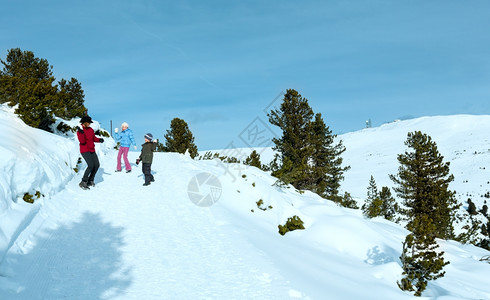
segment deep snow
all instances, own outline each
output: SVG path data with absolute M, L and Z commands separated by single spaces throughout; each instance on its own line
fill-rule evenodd
M 112 140 L 97 146 L 101 167 L 96 178 L 96 187 L 86 192 L 77 187 L 86 165 L 80 164 L 82 172 L 74 173 L 79 154 L 74 136 L 61 137 L 27 127 L 4 106 L 0 109 L 0 156 L 5 157 L 0 164 L 0 299 L 361 299 L 412 299 L 412 294 L 401 292 L 396 284 L 402 273 L 399 260 L 401 245 L 407 231 L 399 225 L 380 219 L 365 219 L 360 211 L 342 208 L 313 194 L 274 186 L 275 178 L 257 169 L 237 164 L 224 165 L 218 160 L 200 161 L 175 153 L 155 153 L 153 170 L 156 182 L 144 188 L 140 166 L 133 165 L 133 173 L 115 173 L 116 154 Z M 379 187 L 392 184 L 386 180 L 387 174 L 395 174 L 397 167 L 396 154 L 403 152 L 407 132 L 419 128 L 433 137 L 443 155 L 451 161 L 451 170 L 457 178 L 452 186 L 459 193 L 483 194 L 486 190 L 484 177 L 489 160 L 486 129 L 490 122 L 490 116 L 451 116 L 415 119 L 386 125 L 340 136 L 346 145 L 345 162 L 351 166 L 342 188 L 360 199 L 364 198 L 370 175 L 374 175 Z M 430 283 L 423 297 L 431 299 L 490 299 L 488 279 L 490 264 L 478 260 L 490 253 L 480 248 L 451 241 L 439 241 L 447 259 L 446 276 Z M 276 227 L 297 214 L 305 223 L 306 230 L 292 231 L 280 237 Z M 202 195 L 211 194 L 220 199 L 213 205 L 208 207 L 196 206 L 189 197 L 197 182 Z M 39 190 L 45 195 L 32 204 L 22 201 L 22 194 Z M 203 174 L 216 176 L 222 190 L 197 180 Z M 272 207 L 263 211 L 255 203 L 261 199 L 264 203 L 263 208 Z M 134 162 L 138 153 L 130 152 L 130 161 Z

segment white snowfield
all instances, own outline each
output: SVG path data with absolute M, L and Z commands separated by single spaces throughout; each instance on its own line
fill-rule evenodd
M 378 299 L 411 299 L 415 297 L 400 290 L 396 282 L 402 275 L 399 258 L 404 237 L 408 232 L 400 225 L 381 219 L 365 219 L 359 210 L 344 209 L 309 192 L 299 193 L 295 190 L 273 186 L 276 179 L 258 169 L 237 164 L 223 165 L 218 160 L 200 161 L 176 153 L 155 153 L 152 168 L 156 181 L 145 188 L 141 167 L 132 163 L 132 173 L 115 173 L 116 153 L 112 139 L 97 147 L 101 166 L 95 179 L 96 187 L 86 191 L 77 187 L 86 165 L 82 162 L 79 174 L 72 171 L 79 156 L 77 144 L 72 135 L 65 138 L 42 132 L 23 125 L 7 108 L 0 109 L 0 173 L 0 299 Z M 439 241 L 448 261 L 445 277 L 430 283 L 421 299 L 490 299 L 490 264 L 479 260 L 490 253 L 480 248 L 451 241 Z M 358 183 L 347 176 L 343 188 L 362 198 L 371 174 L 381 179 L 384 172 L 398 166 L 384 167 L 374 163 L 352 145 L 354 154 L 345 156 Z M 304 222 L 306 229 L 289 232 L 284 236 L 278 234 L 278 225 L 297 214 Z M 40 190 L 45 194 L 32 205 L 22 201 L 23 193 Z M 197 195 L 217 202 L 207 208 L 194 204 Z M 355 139 L 362 143 L 362 132 L 379 132 L 382 128 L 360 131 Z M 479 122 L 489 122 L 490 117 L 465 116 Z M 383 149 L 376 147 L 365 151 L 382 156 Z M 406 130 L 393 128 L 384 134 L 392 136 Z M 139 153 L 130 152 L 130 161 L 134 162 Z M 342 137 L 348 149 L 353 139 Z M 406 131 L 400 138 L 402 152 Z M 255 203 L 263 200 L 262 210 Z M 428 118 L 424 122 L 430 124 L 434 119 Z M 403 122 L 389 126 L 404 126 Z M 370 168 L 360 175 L 362 168 Z M 471 174 L 472 165 L 466 171 Z

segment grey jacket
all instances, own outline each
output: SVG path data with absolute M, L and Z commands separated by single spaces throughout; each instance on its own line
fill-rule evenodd
M 150 163 L 151 165 L 153 158 L 153 153 L 156 149 L 157 143 L 149 142 L 145 142 L 147 143 L 142 144 L 142 149 L 139 158 L 142 163 Z

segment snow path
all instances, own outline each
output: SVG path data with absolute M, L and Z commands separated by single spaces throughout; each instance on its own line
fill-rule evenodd
M 96 187 L 88 191 L 81 190 L 78 186 L 82 173 L 67 185 L 66 189 L 51 199 L 47 199 L 30 227 L 20 235 L 6 257 L 6 277 L 1 279 L 10 282 L 6 297 L 1 299 L 282 299 L 301 296 L 293 290 L 267 257 L 244 238 L 236 237 L 241 233 L 225 226 L 226 222 L 210 209 L 195 206 L 187 197 L 187 185 L 197 168 L 192 160 L 187 162 L 175 154 L 156 154 L 154 163 L 152 167 L 156 182 L 146 188 L 141 185 L 144 181 L 140 167 L 134 165 L 132 173 L 114 173 L 116 156 L 100 157 L 101 165 L 96 178 Z M 134 161 L 139 153 L 130 153 L 130 161 Z M 190 166 L 182 167 L 183 162 Z

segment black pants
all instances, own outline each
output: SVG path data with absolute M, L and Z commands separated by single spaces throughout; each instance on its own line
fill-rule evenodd
M 98 158 L 95 152 L 83 152 L 85 153 L 81 153 L 82 157 L 83 157 L 87 164 L 87 168 L 82 179 L 82 181 L 87 182 L 93 182 L 94 180 L 95 175 L 100 165 Z
M 154 178 L 152 174 L 151 173 L 151 163 L 143 163 L 142 166 L 142 171 L 144 175 L 145 179 L 145 183 L 151 183 L 149 182 L 154 181 Z

